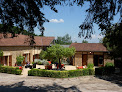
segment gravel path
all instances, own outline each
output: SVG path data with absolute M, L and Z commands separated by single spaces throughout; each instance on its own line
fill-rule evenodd
M 14 75 L 10 74 L 0 73 L 0 92 L 122 92 L 122 86 L 118 85 L 119 84 L 112 83 L 108 81 L 97 78 L 93 76 L 86 76 L 74 78 L 60 78 L 62 79 L 54 78 L 41 77 L 31 76 Z

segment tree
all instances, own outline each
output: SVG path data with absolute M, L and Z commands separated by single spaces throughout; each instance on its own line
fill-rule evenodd
M 64 35 L 66 36 L 61 37 L 57 37 L 57 39 L 55 41 L 56 44 L 67 45 L 71 44 L 72 43 L 71 36 L 69 36 L 69 34 Z
M 82 43 L 88 43 L 88 41 L 87 40 L 83 40 Z
M 122 23 L 118 24 L 119 23 L 115 24 L 108 29 L 103 40 L 103 44 L 107 47 L 108 50 L 112 52 L 112 54 L 111 54 L 113 58 L 121 57 L 122 59 L 122 51 L 121 53 L 122 49 L 122 44 L 121 46 L 122 42 Z
M 99 43 L 103 43 L 103 38 L 100 38 L 99 41 Z
M 75 48 L 71 47 L 73 48 L 67 48 L 69 47 L 65 48 L 64 47 L 57 44 L 55 45 L 54 45 L 51 47 L 47 48 L 47 51 L 45 51 L 42 53 L 40 53 L 42 57 L 44 54 L 44 58 L 52 60 L 55 58 L 56 60 L 58 58 L 59 67 L 61 64 L 61 59 L 65 57 L 65 58 L 73 56 L 75 53 Z M 45 55 L 45 53 L 46 53 L 46 54 Z
M 11 26 L 12 27 L 15 25 L 22 30 L 24 29 L 24 27 L 28 28 L 28 32 L 29 30 L 31 34 L 30 35 L 31 44 L 29 45 L 33 45 L 34 43 L 34 36 L 31 35 L 35 32 L 34 31 L 35 26 L 39 26 L 39 30 L 42 32 L 44 32 L 44 28 L 43 26 L 44 22 L 49 22 L 49 20 L 45 18 L 43 13 L 41 10 L 46 6 L 50 7 L 49 8 L 57 13 L 58 12 L 55 7 L 57 5 L 63 5 L 61 6 L 67 5 L 72 6 L 75 4 L 79 6 L 83 6 L 83 4 L 87 2 L 87 3 L 91 4 L 89 5 L 90 7 L 85 11 L 89 14 L 86 17 L 85 21 L 78 27 L 82 30 L 78 33 L 79 37 L 83 36 L 84 37 L 85 35 L 85 38 L 90 38 L 93 33 L 93 25 L 94 23 L 98 24 L 99 28 L 101 28 L 102 32 L 104 30 L 106 31 L 108 27 L 110 27 L 112 23 L 113 17 L 119 13 L 120 13 L 120 21 L 118 22 L 122 22 L 122 4 L 122 0 L 0 0 L 0 19 L 2 23 L 3 25 L 4 23 L 4 28 L 3 26 L 4 33 L 6 33 L 6 29 L 9 29 L 9 32 L 13 33 L 11 34 L 16 34 L 11 30 Z
M 32 34 L 26 30 L 22 30 L 19 28 L 15 26 L 14 25 L 11 29 L 13 33 L 16 33 L 11 35 L 13 36 L 11 37 L 15 37 L 15 34 L 20 34 L 20 33 L 24 35 L 27 35 Z M 4 32 L 4 28 L 3 30 L 4 25 L 2 24 L 0 24 L 0 28 L 1 32 L 5 33 Z M 7 33 L 10 33 L 9 30 L 6 30 Z M 37 36 L 34 32 L 32 35 Z

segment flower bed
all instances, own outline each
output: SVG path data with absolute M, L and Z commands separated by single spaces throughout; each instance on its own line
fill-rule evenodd
M 7 66 L 0 66 L 0 72 L 4 73 L 13 74 L 20 75 L 22 71 L 22 70 L 19 69 L 19 67 L 15 67 Z
M 65 71 L 67 70 L 59 71 L 55 70 L 51 70 L 37 69 L 32 69 L 28 71 L 28 76 L 35 76 L 46 77 L 59 78 L 63 78 L 74 77 L 83 76 L 90 75 L 94 75 L 94 69 L 86 68 L 88 69 L 83 69 L 73 70 Z

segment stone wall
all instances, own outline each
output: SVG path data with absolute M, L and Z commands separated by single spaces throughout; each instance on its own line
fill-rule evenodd
M 111 58 L 109 55 L 105 54 L 104 57 L 104 65 L 108 62 L 113 63 L 114 65 L 114 60 L 112 59 Z
M 30 56 L 30 62 L 33 62 L 33 55 L 35 54 L 39 54 L 41 52 L 42 48 L 41 47 L 37 47 L 33 48 L 35 47 L 28 47 L 30 46 L 26 47 L 22 46 L 24 47 L 20 46 L 16 47 L 18 46 L 8 47 L 10 46 L 7 47 L 0 47 L 0 50 L 3 50 L 4 56 L 8 56 L 12 55 L 12 66 L 14 66 L 16 62 L 16 58 L 17 56 L 27 54 L 27 61 L 29 61 L 29 56 Z M 9 56 L 8 58 L 8 62 L 7 62 L 9 66 Z M 29 54 L 30 54 L 30 55 L 29 55 Z
M 80 53 L 76 53 L 75 56 L 74 62 L 75 64 L 73 65 L 77 66 L 81 66 L 82 64 L 82 55 Z
M 93 55 L 88 55 L 88 63 L 86 64 L 91 63 L 93 64 Z
M 83 54 L 87 54 L 88 56 L 87 60 L 87 64 L 92 63 L 94 64 L 94 55 L 103 55 L 104 57 L 104 64 L 105 66 L 106 62 L 109 62 L 114 63 L 114 60 L 111 60 L 111 57 L 107 54 L 109 53 L 97 52 L 76 52 L 76 53 L 73 60 L 75 60 L 73 62 L 75 63 L 72 65 L 78 66 L 82 66 L 82 56 Z

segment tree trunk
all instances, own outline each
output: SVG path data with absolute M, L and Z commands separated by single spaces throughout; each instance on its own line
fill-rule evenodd
M 61 69 L 61 62 L 59 57 L 59 69 Z

